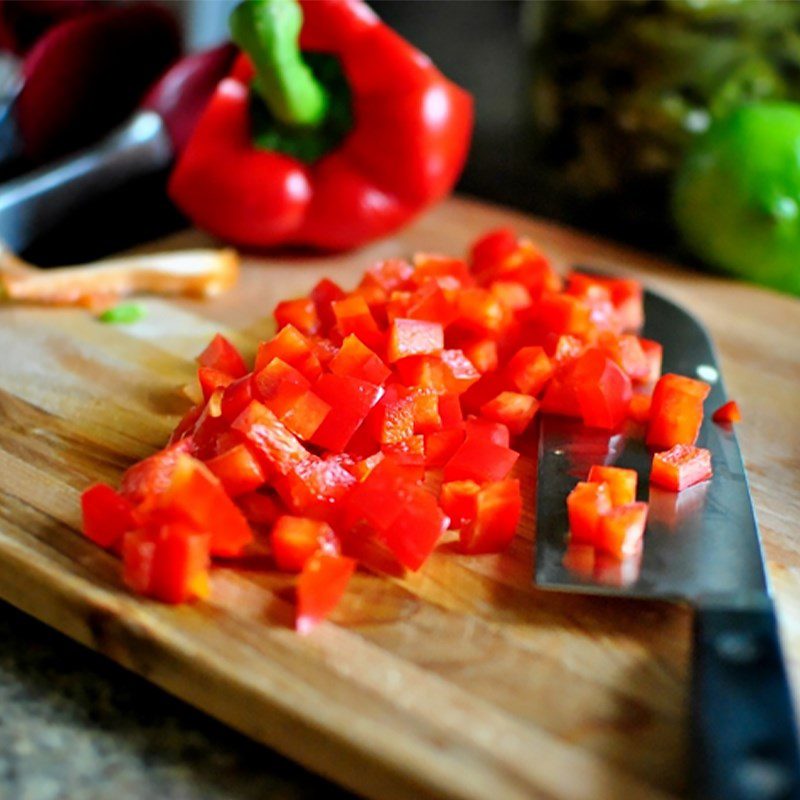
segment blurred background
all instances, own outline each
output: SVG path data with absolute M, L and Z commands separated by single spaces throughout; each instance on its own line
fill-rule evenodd
M 742 133 L 722 142 L 744 164 L 735 187 L 715 185 L 713 191 L 736 202 L 719 226 L 712 213 L 687 214 L 681 238 L 669 202 L 671 188 L 689 147 L 715 123 L 752 102 L 800 99 L 800 3 L 765 0 L 569 0 L 369 0 L 379 16 L 431 57 L 447 76 L 473 93 L 476 105 L 476 127 L 471 153 L 457 191 L 542 215 L 692 264 L 737 261 L 738 250 L 752 250 L 734 270 L 748 278 L 749 263 L 774 261 L 778 276 L 771 284 L 797 292 L 800 279 L 786 276 L 788 263 L 800 258 L 800 160 L 788 165 L 786 185 L 750 174 L 763 166 L 765 146 L 790 156 L 800 141 L 800 113 L 792 107 L 788 123 L 766 124 L 767 136 L 748 145 Z M 45 240 L 34 244 L 27 256 L 43 264 L 62 259 L 65 247 L 74 258 L 92 258 L 174 230 L 183 222 L 163 195 L 164 174 L 135 181 L 122 191 L 76 208 L 75 213 Z M 186 50 L 206 48 L 227 39 L 227 19 L 235 0 L 165 0 L 160 4 L 177 17 Z M 681 247 L 699 223 L 700 232 L 717 227 L 729 252 L 705 252 L 704 241 L 691 248 Z M 26 4 L 40 9 L 53 4 L 46 1 Z M 21 4 L 5 2 L 0 8 L 10 9 Z

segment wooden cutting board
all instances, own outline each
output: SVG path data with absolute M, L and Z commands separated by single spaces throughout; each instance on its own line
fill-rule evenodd
M 475 236 L 491 226 L 509 224 L 538 241 L 563 267 L 574 262 L 637 276 L 687 307 L 709 326 L 719 347 L 729 389 L 744 409 L 741 439 L 765 542 L 795 688 L 800 684 L 800 497 L 800 302 L 762 290 L 687 271 L 541 221 L 469 200 L 454 199 L 438 207 L 405 232 L 352 255 L 321 258 L 248 259 L 238 288 L 213 302 L 146 300 L 148 318 L 129 326 L 104 326 L 83 311 L 0 307 L 0 596 L 234 727 L 359 793 L 376 798 L 663 798 L 679 796 L 685 789 L 690 612 L 683 607 L 653 602 L 616 601 L 536 591 L 532 585 L 532 467 L 525 458 L 519 469 L 526 500 L 525 523 L 507 555 L 464 558 L 442 547 L 419 574 L 400 579 L 358 573 L 333 620 L 304 639 L 292 633 L 291 579 L 271 572 L 217 567 L 211 601 L 176 609 L 133 597 L 120 584 L 117 561 L 77 535 L 79 492 L 96 479 L 116 483 L 124 467 L 162 445 L 186 403 L 176 389 L 194 376 L 193 358 L 218 329 L 252 352 L 257 340 L 271 333 L 270 312 L 276 300 L 306 292 L 324 274 L 350 286 L 373 259 L 421 250 L 461 253 Z M 203 237 L 192 233 L 170 239 L 169 246 L 196 245 Z

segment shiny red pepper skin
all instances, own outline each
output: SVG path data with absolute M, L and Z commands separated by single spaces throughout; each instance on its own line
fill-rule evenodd
M 396 230 L 427 206 L 448 194 L 462 170 L 469 144 L 473 117 L 472 97 L 443 77 L 427 58 L 380 21 L 361 0 L 303 0 L 304 21 L 300 41 L 302 50 L 330 53 L 339 59 L 351 91 L 354 126 L 340 145 L 310 165 L 283 154 L 254 147 L 251 138 L 249 82 L 254 72 L 243 55 L 228 78 L 220 83 L 170 179 L 169 194 L 176 203 L 200 228 L 243 246 L 266 247 L 282 244 L 308 245 L 327 250 L 348 249 Z

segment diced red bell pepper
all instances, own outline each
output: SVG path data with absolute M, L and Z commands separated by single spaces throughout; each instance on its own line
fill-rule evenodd
M 192 442 L 186 439 L 182 439 L 129 468 L 122 476 L 120 493 L 133 504 L 146 510 L 151 507 L 155 499 L 165 492 L 170 483 L 173 471 L 180 457 L 191 450 Z
M 635 470 L 611 466 L 593 465 L 590 470 L 587 478 L 588 482 L 607 483 L 612 506 L 623 506 L 635 503 L 638 478 L 638 474 Z
M 475 498 L 475 517 L 460 529 L 460 548 L 462 552 L 470 554 L 498 553 L 503 551 L 509 546 L 515 535 L 521 514 L 522 507 L 519 480 L 509 479 L 486 484 L 480 489 Z
M 517 237 L 515 231 L 509 228 L 499 228 L 490 231 L 477 240 L 472 246 L 470 252 L 470 260 L 475 271 L 479 273 L 496 266 L 501 263 L 517 249 Z
M 640 340 L 632 334 L 616 334 L 610 331 L 601 331 L 598 337 L 597 345 L 610 358 L 634 381 L 643 382 L 649 380 L 651 369 L 650 361 L 641 346 Z
M 337 323 L 337 329 L 343 338 L 353 333 L 361 341 L 373 350 L 382 350 L 383 337 L 366 301 L 362 296 L 352 295 L 341 300 L 333 302 L 332 307 Z
M 331 372 L 338 375 L 347 376 L 363 380 L 375 385 L 383 385 L 392 372 L 376 354 L 358 339 L 356 335 L 352 334 L 345 338 L 337 354 L 333 357 L 328 366 Z
M 458 325 L 482 335 L 496 335 L 502 332 L 509 324 L 512 316 L 509 309 L 505 307 L 501 301 L 487 289 L 476 287 L 464 289 L 457 293 L 456 298 L 458 316 L 457 321 Z
M 444 335 L 442 325 L 437 322 L 430 322 L 425 320 L 397 318 L 393 320 L 389 332 L 388 349 L 387 353 L 389 362 L 393 363 L 401 359 L 418 355 L 435 355 L 440 353 L 444 346 Z
M 254 371 L 257 373 L 269 365 L 273 359 L 278 358 L 299 371 L 310 381 L 316 380 L 322 372 L 320 361 L 310 340 L 296 328 L 292 325 L 286 325 L 271 340 L 263 342 L 259 345 L 256 358 Z
M 650 477 L 651 483 L 672 491 L 680 491 L 710 478 L 713 474 L 710 451 L 690 445 L 677 444 L 667 451 L 654 454 Z
M 279 358 L 274 358 L 266 365 L 255 373 L 253 377 L 253 386 L 257 399 L 265 405 L 280 418 L 284 414 L 310 389 L 311 383 L 302 373 Z
M 330 412 L 331 406 L 312 391 L 305 391 L 297 400 L 294 405 L 281 416 L 281 420 L 291 432 L 304 441 L 309 441 L 320 427 Z
M 209 536 L 181 523 L 164 524 L 157 531 L 139 530 L 126 533 L 123 542 L 123 581 L 136 592 L 174 605 L 208 594 Z
M 421 287 L 430 283 L 434 283 L 442 288 L 457 289 L 474 285 L 474 280 L 466 262 L 460 259 L 447 256 L 428 253 L 415 253 L 413 260 L 415 269 L 411 277 L 412 282 Z
M 600 518 L 597 533 L 596 545 L 599 550 L 609 553 L 617 558 L 621 559 L 634 553 L 640 548 L 645 529 L 648 510 L 648 503 L 640 502 L 633 503 L 616 506 Z
M 270 541 L 273 557 L 279 569 L 288 572 L 300 572 L 306 564 L 317 552 L 331 556 L 340 556 L 340 546 L 338 538 L 332 529 L 326 522 L 302 517 L 284 515 L 278 518 L 270 534 Z
M 521 282 L 505 280 L 491 282 L 489 289 L 491 293 L 507 308 L 513 312 L 530 308 L 532 304 L 532 300 L 530 292 L 526 286 Z
M 201 366 L 211 368 L 225 373 L 233 378 L 238 378 L 246 374 L 248 370 L 245 361 L 235 346 L 221 334 L 216 334 L 210 343 L 196 359 Z
M 622 369 L 598 349 L 590 348 L 577 361 L 571 377 L 583 421 L 587 426 L 608 429 L 615 429 L 626 419 L 632 391 L 630 378 L 624 373 Z
M 382 445 L 382 450 L 385 454 L 411 458 L 417 457 L 417 462 L 424 472 L 425 458 L 425 437 L 421 434 L 414 434 L 398 441 Z
M 480 483 L 488 481 L 498 481 L 505 478 L 518 459 L 520 453 L 481 437 L 467 435 L 464 441 L 444 467 L 444 480 L 449 481 L 470 479 Z
M 367 478 L 372 471 L 386 456 L 383 452 L 379 451 L 372 455 L 362 459 L 348 463 L 343 463 L 342 466 L 355 477 L 357 481 L 361 482 Z
M 425 466 L 432 469 L 442 467 L 451 459 L 464 441 L 465 435 L 463 428 L 454 427 L 425 434 Z
M 446 393 L 459 395 L 464 392 L 481 377 L 474 366 L 460 349 L 446 349 L 441 352 L 441 362 L 444 367 L 444 380 Z
M 715 423 L 722 424 L 731 424 L 740 422 L 742 417 L 739 407 L 736 401 L 732 400 L 727 402 L 713 412 L 712 419 Z
M 81 496 L 81 502 L 83 521 L 83 533 L 89 539 L 104 548 L 112 547 L 120 541 L 125 533 L 136 528 L 138 524 L 133 505 L 127 498 L 118 493 L 110 486 L 103 484 L 95 484 L 86 489 Z
M 445 292 L 438 283 L 428 282 L 407 298 L 405 314 L 394 314 L 392 318 L 401 317 L 440 323 L 444 329 L 457 318 L 458 312 L 455 301 L 452 295 L 452 291 Z M 393 306 L 399 310 L 399 306 L 396 299 Z
M 246 444 L 239 444 L 223 452 L 206 462 L 206 466 L 218 478 L 229 495 L 234 497 L 254 491 L 262 486 L 266 480 L 266 476 L 257 459 Z
M 173 469 L 168 487 L 156 500 L 156 509 L 191 525 L 196 530 L 210 534 L 210 551 L 213 555 L 225 557 L 239 555 L 244 547 L 252 541 L 253 534 L 244 516 L 228 495 L 219 480 L 203 463 L 182 453 Z
M 220 405 L 221 416 L 228 424 L 232 423 L 254 398 L 253 389 L 253 375 L 250 373 L 234 381 L 224 388 Z
M 646 357 L 648 364 L 648 373 L 644 382 L 649 383 L 655 383 L 661 377 L 663 354 L 663 346 L 659 343 L 652 340 L 646 339 L 640 337 L 639 342 L 640 346 Z
M 505 368 L 505 374 L 515 391 L 530 395 L 538 395 L 552 376 L 554 371 L 553 366 L 543 348 L 539 346 L 527 346 L 519 349 L 510 360 Z
M 283 513 L 283 507 L 274 496 L 256 491 L 236 497 L 236 503 L 250 524 L 262 526 L 272 526 L 277 518 Z
M 569 334 L 562 334 L 556 337 L 552 348 L 551 363 L 557 376 L 564 376 L 567 371 L 578 359 L 586 349 L 585 343 L 577 337 Z
M 441 428 L 450 428 L 459 425 L 463 419 L 463 413 L 458 395 L 441 394 L 438 398 L 438 410 L 441 421 Z
M 566 294 L 545 293 L 541 298 L 538 309 L 538 322 L 547 330 L 559 334 L 583 335 L 590 329 L 590 308 L 583 300 Z
M 362 280 L 362 284 L 370 282 L 380 287 L 386 292 L 407 287 L 414 271 L 414 267 L 407 260 L 395 258 L 380 261 L 368 268 Z
M 311 455 L 274 484 L 289 509 L 298 514 L 328 521 L 333 521 L 337 512 L 337 505 L 356 483 L 356 478 L 342 466 L 334 461 L 322 459 L 316 456 Z
M 258 454 L 262 465 L 269 473 L 286 475 L 309 456 L 308 451 L 274 414 L 269 408 L 254 400 L 233 422 L 232 427 L 246 437 Z
M 537 400 L 529 395 L 514 392 L 506 391 L 499 394 L 492 400 L 481 407 L 481 413 L 485 418 L 505 424 L 513 435 L 519 435 L 530 425 L 539 407 Z
M 630 401 L 628 414 L 630 418 L 637 422 L 645 423 L 649 420 L 650 416 L 652 400 L 652 396 L 647 394 L 633 394 Z
M 698 437 L 703 417 L 703 403 L 710 390 L 710 386 L 702 381 L 673 374 L 666 374 L 658 382 L 654 390 L 646 441 L 649 446 L 668 449 L 676 444 L 694 445 Z
M 314 392 L 331 406 L 331 410 L 310 440 L 315 444 L 335 452 L 342 452 L 353 435 L 382 396 L 384 391 L 382 387 L 348 376 L 325 374 L 314 384 Z
M 611 510 L 612 506 L 608 485 L 604 483 L 586 482 L 579 482 L 570 493 L 567 498 L 567 505 L 570 529 L 572 540 L 586 543 L 595 544 L 597 537 L 597 532 L 600 518 Z
M 306 635 L 332 612 L 341 599 L 356 567 L 356 560 L 347 557 L 318 553 L 306 561 L 297 583 L 297 611 L 295 627 L 299 634 Z
M 474 481 L 470 480 L 447 482 L 443 483 L 440 492 L 439 503 L 443 511 L 450 519 L 451 527 L 459 528 L 476 517 L 476 498 L 481 486 Z
M 227 373 L 210 367 L 205 367 L 201 366 L 198 370 L 198 381 L 202 392 L 203 400 L 207 402 L 217 388 L 224 388 L 235 379 Z
M 464 345 L 463 350 L 464 354 L 475 367 L 478 372 L 482 374 L 496 370 L 498 367 L 499 361 L 497 343 L 495 340 L 487 338 L 481 338 Z
M 576 389 L 574 382 L 560 377 L 554 377 L 548 384 L 542 396 L 540 404 L 540 410 L 545 413 L 576 418 L 582 418 L 581 406 L 578 401 Z
M 313 299 L 309 297 L 279 302 L 276 307 L 274 312 L 277 328 L 280 329 L 288 325 L 292 325 L 303 334 L 314 335 L 320 330 L 321 325 L 316 306 Z
M 479 417 L 469 417 L 465 422 L 464 427 L 467 436 L 487 440 L 495 444 L 506 448 L 510 446 L 510 432 L 508 426 L 499 421 L 494 421 Z
M 409 395 L 413 412 L 413 433 L 418 434 L 425 434 L 441 429 L 442 423 L 439 408 L 440 395 L 430 389 L 418 389 Z
M 345 297 L 345 292 L 334 282 L 329 279 L 325 278 L 318 282 L 312 290 L 310 296 L 315 305 L 316 312 L 320 321 L 322 332 L 328 333 L 336 323 L 336 318 L 332 306 L 333 303 Z

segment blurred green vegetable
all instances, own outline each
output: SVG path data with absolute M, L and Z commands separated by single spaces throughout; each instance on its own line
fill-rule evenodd
M 146 316 L 146 311 L 144 307 L 135 303 L 121 303 L 101 313 L 98 318 L 101 322 L 111 324 L 130 324 L 138 321 Z
M 800 295 L 800 105 L 793 103 L 763 103 L 742 107 L 714 125 L 691 149 L 677 176 L 673 200 L 673 215 L 686 243 L 703 259 L 726 272 L 785 291 Z

